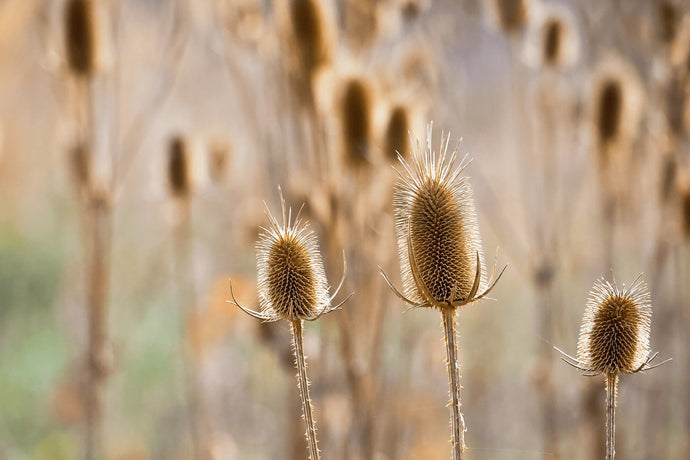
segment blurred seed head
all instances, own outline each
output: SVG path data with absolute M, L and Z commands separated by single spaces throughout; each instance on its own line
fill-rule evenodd
M 498 24 L 503 32 L 507 34 L 512 34 L 521 30 L 526 24 L 528 20 L 529 6 L 527 0 L 492 0 L 493 6 L 497 19 Z
M 291 210 L 286 211 L 283 202 L 283 221 L 281 225 L 267 209 L 269 226 L 264 229 L 257 242 L 257 261 L 259 298 L 263 313 L 274 319 L 284 319 L 289 321 L 314 319 L 329 306 L 328 286 L 316 236 L 306 223 L 300 219 L 299 215 L 292 221 Z
M 402 105 L 397 105 L 392 108 L 387 124 L 385 135 L 385 157 L 393 162 L 397 158 L 398 154 L 405 158 L 409 156 L 410 146 L 409 137 L 409 133 L 411 129 L 411 119 L 408 108 Z
M 368 0 L 345 0 L 344 5 L 344 20 L 345 38 L 349 46 L 357 50 L 361 50 L 371 47 L 374 43 L 379 34 L 381 26 L 380 7 L 380 2 Z
M 543 56 L 544 62 L 550 65 L 557 64 L 562 50 L 563 30 L 563 26 L 560 21 L 554 18 L 546 22 L 544 29 Z
M 90 182 L 90 173 L 91 167 L 88 149 L 83 142 L 78 142 L 69 149 L 69 158 L 73 180 L 77 188 L 82 191 L 87 190 Z
M 670 43 L 674 40 L 678 26 L 678 11 L 671 1 L 663 0 L 657 4 L 657 10 L 659 31 L 662 42 L 666 44 Z
M 69 0 L 64 10 L 65 30 L 65 42 L 68 66 L 75 75 L 86 77 L 94 74 L 97 62 L 97 23 L 95 15 L 95 6 L 92 0 Z
M 408 234 L 410 235 L 412 248 L 421 279 L 436 302 L 443 302 L 451 297 L 451 293 L 455 287 L 455 300 L 467 299 L 472 289 L 477 267 L 477 253 L 482 254 L 478 225 L 471 188 L 466 176 L 461 175 L 465 166 L 464 162 L 456 163 L 456 154 L 447 152 L 449 136 L 441 139 L 440 153 L 433 152 L 431 125 L 429 125 L 425 149 L 417 142 L 413 148 L 412 157 L 409 162 L 400 158 L 402 168 L 399 172 L 399 180 L 394 187 L 393 202 L 395 213 L 395 222 L 404 291 L 407 298 L 420 304 L 426 303 L 415 281 L 411 266 L 408 245 Z
M 683 231 L 686 238 L 690 239 L 690 187 L 685 189 L 681 195 L 681 208 Z
M 362 168 L 369 164 L 372 132 L 373 104 L 371 89 L 363 79 L 351 78 L 345 85 L 340 105 L 341 134 L 342 138 L 344 159 L 349 166 L 355 168 Z
M 228 174 L 229 164 L 231 159 L 230 148 L 225 142 L 219 141 L 215 141 L 209 146 L 208 155 L 208 173 L 211 180 L 217 184 L 223 183 L 226 179 Z
M 329 25 L 324 12 L 322 2 L 318 0 L 291 0 L 289 7 L 289 14 L 291 30 L 295 46 L 294 51 L 304 76 L 311 76 L 318 67 L 331 61 L 332 49 L 329 38 Z
M 168 181 L 171 194 L 176 198 L 185 199 L 191 195 L 192 187 L 192 179 L 191 160 L 188 141 L 182 135 L 175 135 L 170 139 L 167 168 L 168 172 Z
M 612 142 L 619 134 L 623 108 L 623 99 L 622 88 L 620 82 L 614 79 L 608 79 L 603 84 L 598 95 L 597 124 L 598 137 L 600 144 L 606 144 Z
M 651 321 L 651 297 L 645 282 L 639 276 L 628 289 L 622 289 L 602 278 L 595 282 L 586 305 L 578 345 L 578 359 L 583 367 L 597 373 L 612 374 L 634 373 L 644 364 L 649 354 L 649 340 Z

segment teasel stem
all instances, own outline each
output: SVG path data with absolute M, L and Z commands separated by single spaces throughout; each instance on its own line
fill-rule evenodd
M 615 453 L 615 415 L 616 401 L 618 378 L 618 374 L 610 373 L 606 375 L 606 390 L 607 394 L 606 399 L 606 460 L 613 460 Z
M 450 404 L 451 410 L 451 420 L 452 436 L 451 440 L 453 447 L 453 460 L 461 460 L 463 451 L 465 447 L 464 440 L 464 432 L 465 430 L 464 419 L 460 410 L 460 381 L 459 365 L 457 355 L 457 350 L 455 326 L 455 309 L 451 308 L 443 308 L 442 312 L 444 332 L 447 356 L 447 360 L 451 398 Z
M 309 384 L 306 371 L 306 365 L 303 347 L 302 319 L 292 320 L 293 344 L 293 349 L 296 359 L 296 363 L 298 371 L 298 383 L 303 409 L 303 414 L 307 428 L 307 438 L 309 446 L 310 456 L 310 460 L 319 460 L 320 458 L 317 443 L 315 424 L 313 418 L 311 401 L 309 393 Z

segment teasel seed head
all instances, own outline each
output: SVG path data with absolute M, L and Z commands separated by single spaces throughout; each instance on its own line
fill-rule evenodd
M 394 160 L 400 155 L 404 158 L 408 158 L 410 149 L 409 132 L 411 128 L 411 122 L 408 108 L 402 105 L 395 105 L 391 111 L 386 128 L 385 137 L 385 156 L 387 159 Z
M 678 25 L 678 13 L 676 8 L 671 1 L 665 0 L 659 2 L 657 11 L 659 24 L 660 37 L 663 43 L 667 44 L 672 42 L 675 38 Z
M 289 14 L 292 33 L 296 47 L 295 51 L 302 71 L 304 75 L 311 76 L 317 68 L 331 60 L 331 48 L 328 37 L 328 26 L 324 13 L 322 4 L 320 0 L 290 0 Z
M 228 173 L 229 165 L 231 158 L 230 149 L 226 142 L 220 141 L 215 141 L 209 146 L 208 155 L 208 173 L 210 178 L 214 183 L 219 184 L 225 181 Z
M 608 79 L 602 86 L 598 98 L 597 121 L 597 131 L 600 144 L 604 145 L 613 141 L 619 134 L 623 108 L 623 99 L 622 88 L 619 81 L 612 79 Z
M 369 163 L 372 131 L 373 105 L 371 90 L 364 80 L 357 78 L 352 78 L 345 85 L 340 105 L 341 131 L 345 163 L 354 168 L 360 168 Z
M 686 188 L 681 195 L 681 209 L 683 229 L 684 234 L 686 238 L 690 239 L 690 188 Z
M 493 275 L 486 288 L 481 266 L 482 254 L 478 223 L 471 190 L 467 177 L 461 174 L 465 166 L 464 160 L 457 164 L 455 152 L 447 154 L 449 136 L 441 139 L 441 149 L 438 154 L 432 150 L 432 132 L 430 124 L 427 131 L 427 144 L 424 150 L 417 141 L 409 163 L 399 156 L 402 168 L 399 172 L 399 180 L 394 187 L 393 202 L 404 295 L 395 289 L 386 275 L 382 273 L 391 288 L 401 299 L 414 306 L 445 308 L 456 308 L 484 297 L 494 285 Z M 486 290 L 480 294 L 480 286 Z
M 258 238 L 257 245 L 258 291 L 261 311 L 253 310 L 240 305 L 235 296 L 230 282 L 231 302 L 251 316 L 266 321 L 286 320 L 295 324 L 304 320 L 312 321 L 339 308 L 350 298 L 352 294 L 336 305 L 332 305 L 332 301 L 338 294 L 343 285 L 347 268 L 343 256 L 343 275 L 338 287 L 330 298 L 324 267 L 318 247 L 316 236 L 298 214 L 293 222 L 291 209 L 286 211 L 285 202 L 281 195 L 283 224 L 279 223 L 266 206 L 266 214 L 269 219 L 269 225 Z
M 65 40 L 67 60 L 69 67 L 75 75 L 86 77 L 92 75 L 95 71 L 97 60 L 97 25 L 95 15 L 95 6 L 92 0 L 69 0 L 65 8 L 64 16 L 65 24 Z
M 520 30 L 524 27 L 528 19 L 528 4 L 527 0 L 494 0 L 494 6 L 498 20 L 498 23 L 504 33 L 511 34 Z
M 630 287 L 621 289 L 603 278 L 596 281 L 588 299 L 583 319 L 578 345 L 578 362 L 590 374 L 627 374 L 639 372 L 648 362 L 651 319 L 651 298 L 647 285 L 639 276 Z
M 188 142 L 182 135 L 176 135 L 171 138 L 168 151 L 168 163 L 167 165 L 169 186 L 171 194 L 176 198 L 184 199 L 190 196 L 192 188 L 192 180 L 191 161 Z

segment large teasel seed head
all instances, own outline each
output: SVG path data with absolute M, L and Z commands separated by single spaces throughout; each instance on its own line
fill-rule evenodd
M 75 74 L 81 76 L 88 76 L 94 73 L 97 59 L 96 55 L 97 49 L 97 27 L 95 17 L 94 5 L 92 0 L 69 0 L 65 8 L 64 14 L 65 26 L 65 42 L 68 66 Z
M 385 137 L 385 155 L 386 159 L 395 160 L 399 154 L 405 158 L 409 155 L 410 146 L 409 137 L 409 132 L 411 127 L 410 116 L 408 108 L 402 105 L 397 105 L 391 110 L 386 128 Z
M 289 13 L 292 31 L 297 49 L 298 60 L 305 75 L 310 75 L 320 66 L 329 61 L 330 57 L 330 49 L 327 38 L 326 23 L 320 0 L 290 0 Z
M 188 143 L 185 138 L 180 135 L 176 135 L 171 138 L 168 151 L 168 160 L 167 167 L 169 188 L 172 195 L 177 198 L 186 198 L 191 194 L 192 184 L 191 161 Z
M 360 167 L 369 162 L 371 138 L 372 134 L 372 92 L 364 80 L 354 78 L 346 83 L 342 97 L 340 107 L 341 127 L 345 162 L 353 167 Z
M 649 351 L 649 340 L 651 321 L 651 297 L 645 282 L 639 276 L 629 288 L 619 289 L 616 285 L 602 278 L 595 282 L 586 305 L 578 345 L 578 360 L 581 366 L 591 373 L 616 374 L 626 374 L 638 372 L 647 362 Z
M 462 175 L 465 163 L 456 164 L 456 152 L 447 153 L 449 136 L 441 139 L 441 150 L 437 154 L 432 148 L 432 133 L 430 124 L 427 133 L 427 143 L 424 149 L 418 142 L 414 147 L 409 163 L 401 157 L 402 170 L 398 172 L 400 177 L 394 188 L 393 203 L 395 210 L 395 222 L 404 291 L 406 297 L 415 303 L 430 306 L 418 282 L 423 284 L 436 303 L 463 301 L 470 298 L 482 251 L 471 187 L 466 176 Z M 411 262 L 410 246 L 413 252 L 419 276 L 416 281 Z M 481 272 L 479 284 L 484 285 Z
M 561 21 L 556 18 L 551 18 L 544 24 L 543 51 L 543 60 L 547 65 L 552 66 L 556 65 L 560 62 L 563 46 L 563 25 Z
M 327 281 L 323 263 L 319 250 L 316 235 L 298 215 L 293 222 L 291 212 L 283 207 L 283 224 L 279 223 L 268 210 L 269 226 L 264 229 L 257 242 L 257 261 L 259 298 L 263 314 L 270 319 L 284 319 L 290 321 L 315 319 L 330 306 Z

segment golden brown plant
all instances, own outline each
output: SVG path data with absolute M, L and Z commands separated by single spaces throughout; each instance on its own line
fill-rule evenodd
M 603 278 L 595 282 L 586 305 L 578 343 L 577 358 L 571 357 L 559 349 L 565 362 L 583 371 L 583 375 L 590 376 L 604 375 L 606 379 L 606 410 L 607 414 L 606 431 L 606 460 L 613 460 L 615 453 L 615 414 L 617 387 L 619 375 L 636 373 L 654 368 L 668 361 L 652 365 L 651 363 L 658 353 L 650 355 L 649 346 L 649 338 L 651 322 L 651 297 L 646 284 L 640 275 L 633 282 L 630 287 L 621 289 Z
M 260 236 L 256 246 L 257 252 L 258 292 L 261 310 L 257 311 L 245 307 L 239 304 L 230 285 L 232 303 L 253 317 L 265 321 L 285 320 L 291 324 L 293 335 L 293 350 L 298 371 L 298 383 L 307 430 L 306 432 L 311 460 L 319 459 L 317 440 L 303 348 L 303 320 L 312 321 L 339 308 L 349 297 L 333 307 L 331 303 L 342 287 L 345 275 L 345 266 L 342 280 L 334 294 L 330 296 L 323 263 L 319 250 L 316 235 L 298 214 L 293 222 L 291 209 L 287 210 L 281 194 L 282 208 L 282 224 L 266 209 L 269 225 Z
M 660 37 L 663 43 L 668 44 L 674 40 L 679 23 L 678 12 L 672 2 L 667 0 L 662 0 L 657 6 L 658 23 L 659 27 Z
M 372 132 L 373 104 L 371 91 L 366 82 L 360 79 L 352 78 L 345 86 L 340 106 L 340 112 L 344 160 L 350 167 L 361 168 L 369 162 Z
M 621 130 L 621 125 L 622 113 L 624 109 L 623 104 L 623 90 L 619 81 L 612 78 L 605 81 L 602 85 L 598 94 L 597 117 L 596 121 L 597 125 L 598 140 L 601 145 L 609 144 L 615 141 Z
M 384 154 L 387 159 L 395 160 L 399 154 L 400 156 L 407 157 L 410 149 L 409 134 L 411 123 L 409 111 L 404 105 L 397 105 L 391 111 L 389 119 L 387 124 L 385 136 L 385 149 Z
M 331 57 L 331 50 L 328 35 L 327 26 L 321 2 L 314 0 L 294 0 L 290 2 L 289 12 L 292 31 L 296 46 L 296 51 L 301 68 L 305 75 L 311 75 L 320 66 L 330 61 Z
M 97 31 L 94 7 L 92 0 L 70 0 L 66 6 L 65 13 L 65 40 L 67 60 L 70 69 L 77 75 L 86 77 L 92 75 L 96 67 L 97 59 Z
M 684 235 L 688 238 L 690 238 L 690 188 L 683 191 L 681 198 L 681 207 L 682 219 Z
M 447 156 L 449 136 L 441 139 L 441 152 L 437 155 L 432 148 L 432 131 L 430 123 L 427 132 L 427 145 L 424 151 L 417 141 L 410 164 L 400 156 L 403 169 L 399 174 L 400 181 L 395 186 L 393 200 L 404 294 L 395 288 L 385 273 L 380 270 L 388 285 L 399 298 L 413 307 L 434 307 L 442 313 L 449 376 L 453 458 L 461 460 L 464 447 L 465 424 L 460 410 L 459 375 L 455 327 L 455 313 L 458 308 L 483 298 L 489 293 L 502 274 L 505 267 L 494 281 L 494 272 L 488 284 L 483 282 L 481 262 L 481 245 L 471 188 L 466 177 L 461 175 L 465 165 L 464 161 L 455 166 L 455 151 Z
M 191 192 L 192 186 L 191 159 L 187 141 L 181 135 L 176 135 L 171 138 L 168 152 L 168 181 L 171 193 L 174 197 L 182 199 L 188 198 Z
M 209 176 L 214 183 L 223 183 L 227 177 L 231 157 L 230 150 L 227 144 L 217 141 L 212 144 L 209 149 L 208 168 L 208 172 Z
M 494 6 L 498 19 L 499 24 L 503 31 L 508 34 L 515 32 L 523 28 L 528 19 L 528 7 L 527 0 L 494 0 Z

